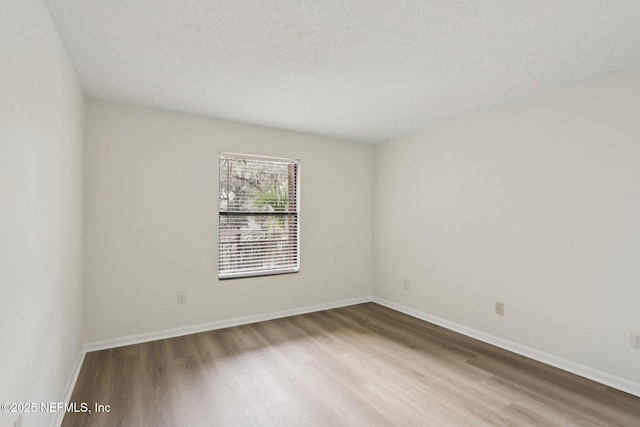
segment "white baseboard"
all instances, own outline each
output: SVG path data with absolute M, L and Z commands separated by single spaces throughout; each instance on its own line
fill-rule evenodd
M 62 401 L 68 403 L 71 399 L 72 394 L 74 390 L 79 374 L 83 364 L 86 353 L 84 347 L 82 347 L 77 358 L 75 363 L 74 368 L 68 381 L 64 392 Z M 65 411 L 58 411 L 55 417 L 52 421 L 51 427 L 57 427 L 61 426 L 63 419 L 65 415 Z
M 85 344 L 84 349 L 87 352 L 113 348 L 152 341 L 220 329 L 286 317 L 320 311 L 363 303 L 372 301 L 371 297 L 362 297 L 358 298 L 338 301 L 310 306 L 267 313 L 218 321 L 195 325 L 169 329 L 165 330 L 93 342 Z
M 69 403 L 87 352 L 119 347 L 127 345 L 135 344 L 196 333 L 270 320 L 331 309 L 364 303 L 373 301 L 370 296 L 351 299 L 280 311 L 251 316 L 237 318 L 221 321 L 159 331 L 84 344 L 78 357 L 64 393 L 63 401 Z M 51 427 L 59 427 L 62 423 L 65 413 L 61 410 L 52 421 Z
M 425 313 L 378 297 L 362 297 L 358 298 L 256 315 L 153 332 L 119 338 L 86 343 L 82 348 L 75 365 L 64 394 L 64 401 L 69 402 L 85 357 L 87 352 L 112 348 L 186 335 L 292 316 L 369 302 L 373 302 L 392 309 L 501 348 L 592 380 L 636 396 L 640 397 L 640 384 L 543 352 Z M 60 412 L 52 422 L 52 427 L 57 427 L 61 425 L 65 412 Z
M 372 297 L 373 302 L 422 320 L 441 326 L 445 328 L 484 342 L 538 361 L 611 387 L 636 396 L 640 397 L 640 384 L 635 382 L 600 371 L 550 354 L 527 347 L 459 324 L 386 300 L 382 298 Z

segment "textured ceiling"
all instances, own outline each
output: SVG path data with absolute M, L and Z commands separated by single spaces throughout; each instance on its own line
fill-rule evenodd
M 379 142 L 467 113 L 616 70 L 637 69 L 640 65 L 640 0 L 470 0 L 466 1 L 430 0 L 45 0 L 66 46 L 85 93 L 90 97 L 362 141 Z

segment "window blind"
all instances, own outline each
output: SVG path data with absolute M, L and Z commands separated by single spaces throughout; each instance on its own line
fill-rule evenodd
M 218 277 L 221 279 L 298 272 L 300 267 L 299 238 L 299 161 L 291 159 L 273 158 L 221 152 L 219 162 L 219 238 Z

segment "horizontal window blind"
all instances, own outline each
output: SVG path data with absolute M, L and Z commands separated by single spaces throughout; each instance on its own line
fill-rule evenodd
M 229 153 L 220 153 L 219 166 L 219 237 L 218 277 L 221 279 L 298 272 L 300 267 L 299 251 L 299 162 L 291 159 L 272 158 Z

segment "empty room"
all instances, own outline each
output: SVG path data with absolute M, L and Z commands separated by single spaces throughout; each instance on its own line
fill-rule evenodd
M 640 426 L 640 2 L 633 0 L 481 1 L 1 0 L 0 11 L 0 427 L 91 426 Z

